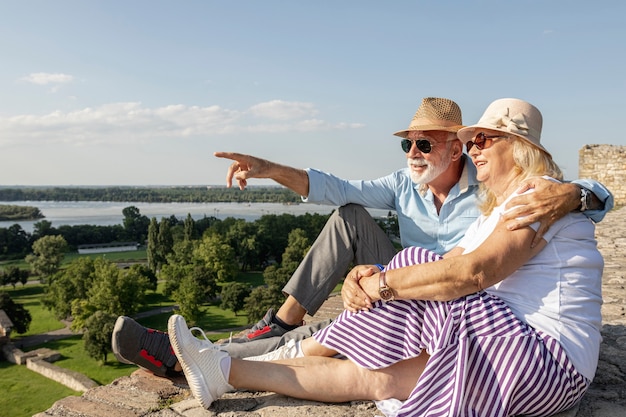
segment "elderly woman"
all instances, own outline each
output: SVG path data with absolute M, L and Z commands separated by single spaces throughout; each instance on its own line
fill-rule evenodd
M 225 392 L 237 388 L 272 391 L 300 398 L 332 402 L 369 399 L 379 401 L 379 408 L 389 416 L 421 416 L 430 415 L 479 416 L 550 415 L 572 406 L 582 397 L 595 373 L 600 342 L 602 257 L 596 247 L 593 224 L 582 213 L 569 213 L 550 228 L 539 245 L 531 245 L 537 225 L 513 232 L 506 230 L 500 219 L 507 201 L 514 196 L 522 181 L 536 175 L 561 180 L 561 172 L 540 142 L 542 116 L 534 106 L 517 98 L 493 101 L 477 124 L 461 129 L 458 133 L 474 163 L 485 190 L 482 216 L 471 226 L 459 246 L 441 258 L 419 247 L 402 250 L 381 273 L 373 274 L 364 267 L 355 267 L 348 277 L 343 302 L 348 308 L 332 324 L 298 346 L 283 349 L 283 357 L 298 356 L 273 362 L 234 360 L 207 340 L 201 341 L 192 335 L 181 316 L 172 316 L 168 324 L 170 340 L 195 397 L 206 407 Z M 333 358 L 338 353 L 350 360 Z

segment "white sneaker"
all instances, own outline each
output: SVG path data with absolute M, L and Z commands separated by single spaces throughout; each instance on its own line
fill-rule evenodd
M 251 357 L 244 358 L 244 360 L 255 361 L 268 361 L 286 359 L 302 357 L 304 356 L 300 347 L 300 342 L 294 339 L 290 339 L 286 344 L 278 348 L 273 351 L 260 355 Z
M 171 344 L 180 363 L 194 397 L 199 401 L 204 408 L 208 409 L 215 400 L 225 393 L 234 389 L 228 382 L 221 367 L 222 360 L 229 357 L 227 352 L 220 350 L 219 347 L 210 342 L 202 330 L 198 328 L 188 329 L 184 318 L 179 315 L 172 315 L 168 321 L 168 332 Z M 192 334 L 190 330 L 199 330 L 206 340 L 199 340 Z

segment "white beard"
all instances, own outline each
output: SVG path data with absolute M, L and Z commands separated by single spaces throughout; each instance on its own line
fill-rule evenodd
M 407 159 L 407 164 L 410 170 L 410 176 L 413 182 L 417 184 L 428 184 L 444 172 L 449 166 L 452 160 L 446 156 L 440 163 L 436 165 L 422 158 L 411 158 Z M 428 167 L 420 174 L 411 169 L 411 165 L 424 166 Z

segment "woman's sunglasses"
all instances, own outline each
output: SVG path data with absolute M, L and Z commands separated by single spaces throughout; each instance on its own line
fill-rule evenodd
M 412 147 L 413 142 L 419 151 L 425 154 L 430 153 L 432 149 L 431 141 L 424 139 L 418 139 L 414 140 L 408 139 L 401 139 L 401 145 L 402 149 L 405 153 L 409 153 Z
M 474 141 L 468 141 L 466 144 L 466 149 L 468 153 L 475 144 L 478 150 L 482 150 L 491 147 L 493 143 L 493 139 L 507 137 L 502 135 L 491 135 L 489 136 L 482 132 L 480 132 L 475 136 Z

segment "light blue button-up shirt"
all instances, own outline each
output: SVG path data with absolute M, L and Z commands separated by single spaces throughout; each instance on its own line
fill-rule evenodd
M 469 226 L 480 214 L 477 204 L 478 184 L 475 167 L 469 158 L 465 157 L 465 164 L 461 179 L 450 191 L 438 214 L 435 204 L 433 194 L 427 187 L 415 183 L 411 180 L 408 167 L 394 172 L 387 176 L 373 180 L 343 180 L 333 175 L 313 169 L 308 169 L 309 183 L 309 196 L 303 201 L 316 203 L 341 206 L 352 203 L 375 209 L 394 210 L 398 216 L 401 243 L 403 247 L 420 246 L 443 254 L 455 247 Z
M 464 169 L 460 180 L 450 191 L 438 214 L 432 192 L 424 185 L 416 184 L 411 180 L 408 167 L 394 172 L 390 175 L 373 180 L 345 180 L 315 169 L 307 169 L 309 180 L 309 196 L 302 201 L 313 203 L 341 206 L 352 203 L 375 209 L 393 210 L 397 213 L 402 247 L 419 246 L 443 254 L 455 247 L 463 236 L 471 223 L 481 214 L 478 208 L 478 191 L 479 183 L 476 178 L 476 169 L 468 157 L 464 155 Z M 613 197 L 603 185 L 593 180 L 578 180 L 574 182 L 590 190 L 605 203 L 605 209 L 585 212 L 593 221 L 600 221 L 613 206 Z

